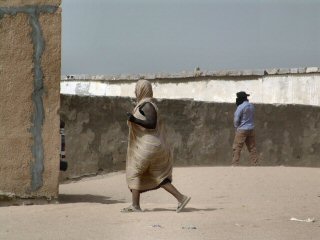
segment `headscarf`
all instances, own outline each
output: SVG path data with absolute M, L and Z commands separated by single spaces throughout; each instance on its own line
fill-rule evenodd
M 151 101 L 153 97 L 153 93 L 152 86 L 150 82 L 146 80 L 140 80 L 136 83 L 135 92 L 137 100 L 137 104 L 136 107 L 141 105 L 142 103 L 147 101 Z
M 150 82 L 146 80 L 138 80 L 135 87 L 136 101 L 136 105 L 132 112 L 133 115 L 137 118 L 139 118 L 139 112 L 138 110 L 143 103 L 148 102 L 153 102 L 153 93 L 152 86 Z M 132 135 L 131 139 L 136 138 L 134 131 L 130 131 L 130 134 Z M 127 120 L 127 125 L 130 127 L 128 128 L 132 127 L 132 122 L 128 121 Z M 157 111 L 157 107 L 154 105 L 153 105 L 156 109 Z

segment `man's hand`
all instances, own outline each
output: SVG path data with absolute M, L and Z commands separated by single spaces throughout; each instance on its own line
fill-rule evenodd
M 128 112 L 126 113 L 128 121 L 133 122 L 134 122 L 135 117 L 130 113 Z

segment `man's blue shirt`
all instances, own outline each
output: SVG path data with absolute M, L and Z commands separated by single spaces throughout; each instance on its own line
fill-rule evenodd
M 253 104 L 248 102 L 249 101 L 244 101 L 243 103 L 238 106 L 235 112 L 234 117 L 234 125 L 237 130 L 250 130 L 254 129 L 254 106 Z

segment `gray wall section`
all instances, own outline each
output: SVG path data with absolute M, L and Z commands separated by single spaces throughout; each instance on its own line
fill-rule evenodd
M 133 108 L 133 100 L 129 98 L 111 97 L 90 97 L 61 95 L 61 117 L 66 123 L 66 156 L 69 163 L 69 168 L 67 172 L 62 174 L 62 179 L 79 177 L 104 171 L 125 170 L 125 163 L 128 131 L 125 113 Z M 234 136 L 233 115 L 236 105 L 227 103 L 198 102 L 187 100 L 162 100 L 157 102 L 162 117 L 165 121 L 167 128 L 167 136 L 174 150 L 174 162 L 176 166 L 205 165 L 217 166 L 230 165 L 232 154 L 232 144 Z M 256 124 L 257 146 L 262 166 L 278 165 L 316 167 L 320 167 L 320 107 L 297 105 L 274 105 L 256 104 Z M 241 158 L 241 165 L 249 165 L 248 151 L 244 148 Z

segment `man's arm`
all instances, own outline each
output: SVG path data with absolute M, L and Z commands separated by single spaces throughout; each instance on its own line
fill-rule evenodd
M 152 104 L 147 102 L 147 103 L 140 107 L 139 110 L 141 114 L 145 116 L 146 119 L 144 120 L 139 119 L 135 117 L 130 113 L 127 113 L 128 119 L 128 121 L 132 122 L 141 126 L 147 129 L 154 129 L 156 128 L 157 120 L 157 113 L 153 105 Z
M 234 117 L 234 127 L 237 128 L 239 127 L 241 119 L 242 109 L 241 109 L 238 107 L 235 112 Z

